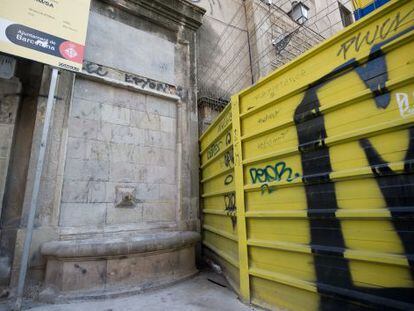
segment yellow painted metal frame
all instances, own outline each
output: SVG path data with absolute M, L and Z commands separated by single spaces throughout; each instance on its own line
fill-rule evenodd
M 231 101 L 232 109 L 233 134 L 234 156 L 235 164 L 234 171 L 236 193 L 237 211 L 238 233 L 239 240 L 238 242 L 239 246 L 240 290 L 242 300 L 249 302 L 250 298 L 249 267 L 248 263 L 247 244 L 246 222 L 245 211 L 245 203 L 243 187 L 244 187 L 244 175 L 242 161 L 243 157 L 242 148 L 240 137 L 241 130 L 240 123 L 239 100 L 238 96 L 234 96 Z
M 316 57 L 334 46 L 339 46 L 349 37 L 369 28 L 380 20 L 386 25 L 386 19 L 402 8 L 404 13 L 413 15 L 404 28 L 414 25 L 414 0 L 392 1 L 370 15 L 260 81 L 255 85 L 233 96 L 231 103 L 200 138 L 203 212 L 205 216 L 203 244 L 215 254 L 226 270 L 238 271 L 238 276 L 231 276 L 243 301 L 270 308 L 279 307 L 297 310 L 315 310 L 327 303 L 324 297 L 334 294 L 321 293 L 321 282 L 314 270 L 315 262 L 320 246 L 311 243 L 309 223 L 310 216 L 304 189 L 307 185 L 303 179 L 303 166 L 300 159 L 302 153 L 297 134 L 290 131 L 297 126 L 292 115 L 309 87 L 341 63 L 335 57 L 323 64 L 312 63 Z M 402 139 L 414 122 L 407 118 L 400 118 L 395 99 L 397 92 L 414 93 L 414 59 L 410 58 L 414 45 L 414 37 L 411 31 L 382 46 L 381 51 L 393 59 L 389 66 L 389 77 L 383 87 L 393 96 L 391 109 L 370 114 L 363 109 L 373 104 L 373 91 L 361 83 L 351 71 L 342 77 L 340 83 L 354 90 L 349 92 L 340 88 L 322 88 L 320 98 L 323 105 L 308 115 L 324 114 L 328 135 L 321 145 L 340 160 L 332 160 L 333 168 L 328 177 L 335 186 L 341 206 L 330 215 L 337 220 L 349 247 L 345 247 L 341 256 L 349 263 L 354 288 L 339 298 L 344 302 L 361 289 L 373 290 L 369 293 L 385 306 L 407 309 L 408 303 L 376 294 L 375 288 L 398 287 L 401 292 L 414 289 L 414 281 L 409 278 L 410 264 L 404 252 L 390 223 L 393 217 L 389 209 L 384 208 L 382 195 L 377 189 L 373 169 L 366 160 L 354 152 L 358 141 L 368 137 L 374 144 L 384 138 L 391 142 L 386 155 L 390 160 L 387 167 L 396 174 L 404 174 L 405 164 L 400 158 L 407 148 Z M 291 164 L 292 178 L 254 183 L 249 173 L 252 168 L 273 165 L 276 160 Z M 379 121 L 364 127 L 360 123 L 353 129 L 338 117 L 343 111 L 349 112 L 351 108 Z M 349 54 L 360 67 L 370 61 L 369 46 Z M 283 84 L 283 76 L 298 77 L 308 65 L 308 76 L 289 85 Z M 237 223 L 234 226 L 235 216 L 227 211 L 228 195 L 234 192 Z M 379 234 L 378 239 L 365 243 L 355 239 L 359 230 L 367 235 Z M 276 190 L 281 205 L 267 198 Z M 234 166 L 227 166 L 229 153 L 233 154 Z M 365 195 L 364 188 L 374 192 L 372 197 Z M 339 286 L 331 286 L 334 293 L 341 293 Z M 266 151 L 266 143 L 279 145 Z M 405 63 L 398 63 L 398 52 L 402 55 Z M 262 150 L 257 148 L 259 139 L 263 139 Z M 351 190 L 352 196 L 341 194 Z M 232 144 L 226 145 L 229 135 Z M 276 87 L 279 94 L 272 95 Z M 345 130 L 334 128 L 336 124 Z

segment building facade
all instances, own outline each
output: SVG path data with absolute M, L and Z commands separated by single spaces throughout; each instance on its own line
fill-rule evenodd
M 204 130 L 218 114 L 220 110 L 206 103 L 220 100 L 228 101 L 232 95 L 251 85 L 333 35 L 354 21 L 352 15 L 353 9 L 351 1 L 321 0 L 290 1 L 282 0 L 195 0 L 191 1 L 207 10 L 203 24 L 198 31 L 199 36 L 198 45 L 199 56 L 198 67 L 198 84 L 199 98 L 210 98 L 200 101 L 200 110 L 204 111 L 205 116 L 200 121 L 200 131 Z M 296 20 L 291 13 L 293 8 L 300 2 L 307 11 L 307 19 Z
M 197 30 L 201 23 L 204 10 L 185 0 L 151 1 L 93 0 L 90 12 L 86 54 L 82 73 L 60 72 L 37 209 L 37 214 L 30 258 L 30 282 L 39 283 L 56 297 L 92 291 L 99 292 L 117 290 L 122 287 L 147 287 L 172 282 L 195 273 L 194 247 L 199 238 L 198 189 L 198 122 L 196 98 L 196 64 Z M 1 140 L 0 193 L 2 197 L 0 234 L 1 238 L 0 279 L 4 297 L 12 293 L 17 281 L 27 218 L 50 78 L 50 68 L 36 63 L 18 59 L 14 77 L 0 80 L 1 116 L 0 120 Z

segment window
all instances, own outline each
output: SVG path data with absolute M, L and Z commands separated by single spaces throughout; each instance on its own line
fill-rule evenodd
M 338 2 L 339 9 L 343 26 L 346 27 L 352 24 L 354 20 L 353 21 L 353 16 L 352 12 L 348 9 L 342 4 Z

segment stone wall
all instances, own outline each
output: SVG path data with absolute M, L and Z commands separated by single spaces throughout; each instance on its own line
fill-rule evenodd
M 177 157 L 176 102 L 83 79 L 76 79 L 74 97 L 72 104 L 69 121 L 67 156 L 64 179 L 60 220 L 60 226 L 71 227 L 134 224 L 139 228 L 139 224 L 146 222 L 176 222 L 176 196 L 177 186 L 176 169 Z M 122 193 L 133 193 L 135 202 L 126 208 L 119 206 L 122 200 Z
M 234 91 L 250 85 L 252 81 L 250 69 L 250 60 L 247 24 L 244 4 L 244 0 L 193 0 L 192 2 L 206 10 L 206 14 L 203 20 L 203 24 L 198 31 L 198 81 L 199 97 L 208 97 L 218 99 L 228 99 Z
M 198 122 L 196 92 L 196 30 L 201 24 L 203 10 L 184 0 L 148 1 L 92 0 L 85 61 L 83 71 L 77 74 L 61 71 L 59 78 L 37 208 L 37 213 L 30 258 L 30 280 L 44 281 L 47 258 L 40 253 L 41 246 L 50 241 L 102 239 L 102 243 L 123 236 L 133 236 L 139 241 L 139 234 L 169 231 L 200 231 L 198 205 Z M 8 177 L 1 221 L 1 246 L 7 249 L 7 267 L 11 274 L 10 285 L 12 290 L 16 285 L 28 213 L 49 85 L 51 68 L 30 62 L 25 68 L 28 79 L 31 73 L 37 74 L 29 80 L 38 82 L 30 98 L 30 105 L 23 102 L 11 164 L 13 178 Z M 0 169 L 0 177 L 4 175 L 5 169 Z M 194 241 L 185 247 L 193 247 Z
M 6 184 L 7 175 L 9 170 L 9 166 L 14 134 L 17 115 L 19 105 L 21 96 L 21 84 L 18 78 L 14 78 L 10 80 L 0 79 L 0 204 L 0 220 L 2 215 L 3 200 Z M 7 284 L 10 273 L 10 258 L 7 253 L 5 246 L 0 243 L 0 286 Z M 2 228 L 0 225 L 0 238 L 2 235 Z
M 199 56 L 198 67 L 199 77 L 198 81 L 200 96 L 218 99 L 229 99 L 234 94 L 249 86 L 324 40 L 335 34 L 343 28 L 339 7 L 339 2 L 353 12 L 352 2 L 343 0 L 308 0 L 302 1 L 309 9 L 309 20 L 302 26 L 292 20 L 288 13 L 292 8 L 292 1 L 280 0 L 272 0 L 272 5 L 268 5 L 266 1 L 256 0 L 193 0 L 192 2 L 206 9 L 207 13 L 203 25 L 199 31 Z M 272 44 L 284 39 L 285 43 L 281 44 L 283 48 L 279 50 Z

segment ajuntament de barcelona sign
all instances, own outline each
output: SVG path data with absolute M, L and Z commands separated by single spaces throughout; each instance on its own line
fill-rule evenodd
M 81 72 L 84 53 L 89 13 L 90 3 L 91 0 L 0 0 L 0 51 L 64 69 Z

